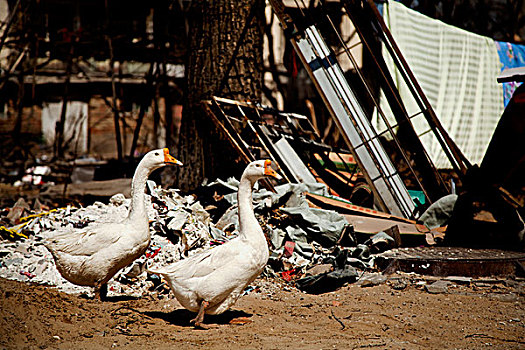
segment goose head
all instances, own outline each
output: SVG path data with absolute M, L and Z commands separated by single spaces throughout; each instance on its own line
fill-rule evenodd
M 268 159 L 266 160 L 258 160 L 250 163 L 246 168 L 242 176 L 244 178 L 248 179 L 253 184 L 258 180 L 262 178 L 271 176 L 279 180 L 279 179 L 283 178 L 272 168 L 272 161 Z
M 147 153 L 143 158 L 141 162 L 143 166 L 147 168 L 152 170 L 168 165 L 177 165 L 182 166 L 183 164 L 179 161 L 169 154 L 168 148 L 159 149 L 153 150 Z

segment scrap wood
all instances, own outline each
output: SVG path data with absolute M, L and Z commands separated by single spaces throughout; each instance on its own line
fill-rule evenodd
M 229 321 L 229 324 L 236 325 L 242 325 L 250 323 L 254 322 L 253 321 L 247 317 L 238 317 Z
M 353 225 L 355 231 L 360 233 L 373 234 L 387 230 L 394 226 L 399 227 L 399 233 L 403 235 L 411 235 L 425 237 L 427 232 L 421 232 L 415 222 L 407 223 L 400 222 L 385 218 L 373 217 L 369 217 L 362 215 L 341 214 L 347 221 Z
M 346 183 L 350 186 L 353 186 L 352 182 L 354 182 L 357 180 L 358 176 L 357 174 L 351 174 L 347 172 L 341 171 L 339 171 L 339 174 L 328 168 L 323 169 L 329 173 L 340 181 L 344 183 Z M 346 178 L 343 176 L 347 176 Z
M 438 243 L 438 241 L 442 241 L 446 238 L 445 237 L 447 226 L 443 226 L 445 227 L 441 227 L 433 229 L 427 230 L 429 231 L 425 233 L 426 237 L 425 237 L 427 244 L 432 245 L 434 245 Z M 425 226 L 423 225 L 417 225 L 420 226 Z
M 332 209 L 342 214 L 348 213 L 375 217 L 412 224 L 417 223 L 413 220 L 407 219 L 394 215 L 355 205 L 343 199 L 337 199 L 324 196 L 307 192 L 306 197 L 308 202 L 311 207 L 325 209 Z

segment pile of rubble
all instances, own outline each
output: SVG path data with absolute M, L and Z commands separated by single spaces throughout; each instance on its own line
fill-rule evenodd
M 266 274 L 281 277 L 286 281 L 296 281 L 298 287 L 308 292 L 317 293 L 336 288 L 347 282 L 357 280 L 358 272 L 354 267 L 365 269 L 372 266 L 371 256 L 363 253 L 369 250 L 369 246 L 393 239 L 386 234 L 379 234 L 366 245 L 356 245 L 351 226 L 343 217 L 334 211 L 308 207 L 304 192 L 327 195 L 323 184 L 286 184 L 276 187 L 276 193 L 263 189 L 255 190 L 253 195 L 255 212 L 267 237 L 271 254 Z M 147 252 L 130 266 L 117 274 L 109 283 L 109 295 L 127 295 L 140 296 L 150 290 L 166 288 L 158 277 L 144 272 L 147 265 L 163 266 L 226 242 L 237 235 L 238 225 L 236 198 L 237 180 L 223 181 L 219 180 L 205 187 L 207 195 L 201 195 L 205 207 L 193 195 L 181 196 L 177 190 L 158 187 L 153 181 L 148 181 L 147 205 L 152 240 Z M 130 200 L 119 194 L 111 197 L 108 204 L 97 202 L 86 207 L 77 208 L 69 207 L 37 212 L 41 207 L 36 200 L 33 210 L 21 198 L 12 209 L 2 211 L 0 233 L 3 239 L 0 243 L 0 277 L 55 286 L 66 293 L 91 294 L 92 288 L 73 285 L 61 277 L 55 267 L 51 254 L 42 244 L 45 239 L 71 227 L 82 228 L 92 222 L 108 222 L 124 218 L 127 214 Z M 341 248 L 342 241 L 353 248 Z

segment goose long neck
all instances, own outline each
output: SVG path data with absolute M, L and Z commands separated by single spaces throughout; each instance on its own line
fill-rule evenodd
M 151 169 L 148 169 L 141 161 L 138 165 L 132 180 L 130 209 L 129 211 L 128 218 L 133 221 L 137 221 L 144 220 L 147 222 L 147 213 L 145 207 L 145 192 L 146 182 L 150 173 L 151 173 Z
M 257 234 L 257 231 L 262 231 L 254 213 L 252 199 L 252 191 L 253 183 L 249 179 L 242 177 L 239 184 L 237 197 L 238 203 L 239 220 L 240 230 L 240 234 L 246 237 L 252 234 Z

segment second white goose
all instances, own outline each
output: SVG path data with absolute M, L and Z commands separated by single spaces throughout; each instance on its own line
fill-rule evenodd
M 224 244 L 159 269 L 148 269 L 149 272 L 162 275 L 168 282 L 175 296 L 183 307 L 198 314 L 192 321 L 196 327 L 206 328 L 203 325 L 204 314 L 219 314 L 225 311 L 235 303 L 247 285 L 253 281 L 262 271 L 268 261 L 269 253 L 266 239 L 253 211 L 252 196 L 252 188 L 257 180 L 267 176 L 280 177 L 271 167 L 271 160 L 259 160 L 251 163 L 247 166 L 241 178 L 238 189 L 239 236 Z

